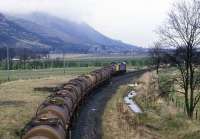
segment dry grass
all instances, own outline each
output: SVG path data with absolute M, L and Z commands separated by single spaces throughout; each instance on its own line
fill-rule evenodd
M 158 85 L 156 83 L 156 79 L 155 75 L 151 72 L 147 72 L 145 73 L 139 78 L 137 82 L 140 84 L 135 88 L 135 89 L 137 93 L 138 95 L 139 93 L 139 96 L 145 95 L 148 96 L 149 94 L 152 95 L 151 92 L 154 91 L 158 91 Z M 153 94 L 157 94 L 159 92 L 156 92 Z
M 137 98 L 137 102 L 138 102 L 140 106 L 142 106 L 144 110 L 144 114 L 140 115 L 138 119 L 139 119 L 139 125 L 145 127 L 149 132 L 154 134 L 156 138 L 161 139 L 198 139 L 200 136 L 199 132 L 200 130 L 198 121 L 193 121 L 189 120 L 182 110 L 177 108 L 172 104 L 168 102 L 164 101 L 167 99 L 160 97 L 156 97 L 156 99 L 151 99 L 152 96 L 158 96 L 159 92 L 157 83 L 156 81 L 158 77 L 156 77 L 155 73 L 150 73 L 149 76 L 149 81 L 148 83 L 147 78 L 141 78 L 141 80 L 145 80 L 143 84 L 140 86 L 148 86 L 149 89 L 141 89 L 148 92 L 145 95 L 139 95 Z M 143 101 L 143 97 L 147 97 L 148 98 L 147 103 Z
M 73 77 L 71 76 L 57 76 L 53 77 L 45 78 L 41 79 L 23 80 L 21 80 L 4 83 L 0 85 L 0 124 L 1 122 L 0 131 L 0 139 L 17 139 L 20 137 L 16 135 L 31 118 L 34 114 L 38 106 L 49 94 L 48 92 L 37 92 L 33 91 L 34 88 L 40 86 L 46 86 L 58 84 L 65 82 L 69 79 Z
M 159 95 L 158 86 L 156 80 L 157 78 L 155 74 L 150 72 L 146 72 L 137 82 L 141 84 L 137 87 L 135 89 L 138 94 L 136 100 L 141 107 L 144 111 L 144 113 L 139 115 L 131 112 L 123 102 L 123 97 L 128 91 L 127 86 L 121 86 L 116 93 L 108 103 L 103 116 L 102 131 L 103 129 L 103 139 L 129 139 L 127 138 L 136 139 L 200 139 L 200 125 L 199 121 L 192 121 L 188 119 L 182 110 L 178 109 L 172 104 L 165 101 L 165 99 L 157 96 Z M 153 95 L 155 99 L 151 99 Z
M 133 137 L 135 133 L 134 127 L 128 124 L 131 123 L 131 120 L 134 116 L 134 114 L 130 112 L 130 111 L 126 105 L 124 105 L 123 100 L 123 96 L 126 91 L 127 93 L 127 87 L 125 86 L 121 86 L 118 90 L 117 92 L 108 103 L 105 110 L 102 118 L 103 123 L 102 124 L 103 135 L 103 139 L 124 139 Z
M 39 69 L 35 69 L 29 70 L 31 69 L 21 70 L 10 70 L 9 73 L 9 81 L 19 80 L 32 79 L 49 78 L 47 77 L 58 76 L 75 75 L 79 75 L 83 74 L 88 73 L 93 70 L 100 68 L 98 67 L 67 67 L 65 70 L 65 74 L 63 68 L 57 68 Z M 6 70 L 0 70 L 0 83 L 7 82 L 8 80 L 8 74 Z
M 123 98 L 127 93 L 129 89 L 130 88 L 126 85 L 122 86 L 120 86 L 116 93 L 108 103 L 105 109 L 103 117 L 102 116 L 103 121 L 102 125 L 103 135 L 103 139 L 127 139 L 131 138 L 138 139 L 156 139 L 157 135 L 154 133 L 149 131 L 145 126 L 141 125 L 139 120 L 140 115 L 134 114 L 128 107 L 124 102 Z M 141 95 L 146 95 L 151 78 L 149 77 L 150 73 L 148 72 L 141 76 L 139 80 L 136 82 L 140 84 L 137 88 L 137 93 Z

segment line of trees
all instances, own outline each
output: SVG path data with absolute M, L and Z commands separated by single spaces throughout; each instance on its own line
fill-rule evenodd
M 159 43 L 156 43 L 152 51 L 152 55 L 157 69 L 159 69 L 159 65 L 162 63 L 162 59 L 167 59 L 169 63 L 177 66 L 179 72 L 180 78 L 177 79 L 177 83 L 178 83 L 182 91 L 178 91 L 183 94 L 185 99 L 185 105 L 188 117 L 192 119 L 193 117 L 194 110 L 199 102 L 200 100 L 200 53 L 199 49 L 200 41 L 200 2 L 196 0 L 192 0 L 190 1 L 182 1 L 174 4 L 172 9 L 168 15 L 168 19 L 166 23 L 160 27 L 158 32 L 160 37 Z M 171 48 L 170 52 L 165 50 Z M 162 53 L 163 49 L 166 53 Z
M 15 60 L 19 60 L 20 66 L 21 67 L 22 65 L 25 70 L 26 65 L 26 61 L 32 59 L 41 59 L 41 57 L 48 57 L 49 53 L 50 52 L 46 50 L 42 50 L 38 51 L 39 50 L 33 51 L 32 49 L 24 48 L 13 48 L 1 47 L 0 50 L 0 62 L 1 68 L 4 64 L 5 66 L 3 67 L 7 67 L 8 62 L 6 61 L 8 60 L 10 65 L 11 65 L 12 68 L 13 64 L 14 64 L 13 59 Z M 6 56 L 9 55 L 8 57 Z
M 39 51 L 37 50 L 35 51 L 31 49 L 25 48 L 8 48 L 9 54 L 9 58 L 11 59 L 15 58 L 19 58 L 21 60 L 33 59 L 37 58 L 46 57 L 49 53 L 49 51 L 47 50 L 39 50 Z M 0 47 L 0 61 L 1 61 L 7 58 L 7 47 Z
M 64 68 L 71 67 L 92 67 L 90 66 L 96 67 L 100 67 L 108 65 L 112 62 L 114 61 L 112 60 L 100 60 L 102 59 L 96 60 L 70 60 L 70 59 L 62 61 L 64 60 L 61 58 L 58 59 L 34 59 L 26 60 L 25 62 L 20 60 L 10 60 L 10 70 L 29 69 L 40 69 L 57 68 L 61 68 L 66 67 Z M 123 61 L 126 61 L 128 66 L 132 66 L 141 67 L 148 65 L 151 65 L 151 60 L 147 58 L 143 58 L 145 59 L 128 59 Z M 5 59 L 0 62 L 0 70 L 6 70 L 7 68 L 7 63 L 6 59 Z M 113 60 L 117 62 L 121 61 L 123 60 Z

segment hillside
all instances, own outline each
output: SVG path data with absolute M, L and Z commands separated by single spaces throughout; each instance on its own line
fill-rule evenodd
M 139 52 L 144 49 L 138 47 L 123 43 L 124 42 L 114 40 L 107 37 L 97 31 L 85 23 L 78 23 L 70 21 L 66 19 L 61 19 L 57 17 L 49 15 L 42 13 L 32 13 L 32 14 L 12 16 L 6 16 L 1 14 L 0 24 L 1 36 L 0 42 L 1 46 L 17 47 L 23 47 L 33 49 L 47 49 L 51 51 L 58 52 L 63 52 L 63 51 L 71 53 L 114 53 L 125 52 L 132 51 Z

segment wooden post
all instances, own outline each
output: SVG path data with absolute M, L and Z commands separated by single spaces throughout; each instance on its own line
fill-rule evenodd
M 196 108 L 196 121 L 198 117 L 198 110 Z
M 182 104 L 182 109 L 184 109 L 185 105 L 183 101 Z
M 6 58 L 7 64 L 7 79 L 9 82 L 10 78 L 10 63 L 9 58 L 10 60 L 9 55 L 9 49 L 7 45 L 6 50 L 6 54 L 7 60 Z
M 148 100 L 147 96 L 146 99 L 147 109 L 149 107 Z
M 65 53 L 63 51 L 63 63 L 64 75 L 66 71 L 65 70 L 66 66 L 65 61 Z

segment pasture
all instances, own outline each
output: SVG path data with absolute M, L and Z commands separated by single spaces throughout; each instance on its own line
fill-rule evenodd
M 98 68 L 99 67 L 71 67 L 67 68 L 58 68 L 46 69 L 42 69 L 24 70 L 10 70 L 9 72 L 5 70 L 0 70 L 0 83 L 3 82 L 17 80 L 35 79 L 45 78 L 48 77 L 57 76 L 74 75 L 78 75 L 90 72 L 91 71 Z

